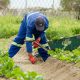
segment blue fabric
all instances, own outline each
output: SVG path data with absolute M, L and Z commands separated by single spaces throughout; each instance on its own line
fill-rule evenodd
M 41 17 L 44 19 L 45 23 L 45 31 L 48 27 L 48 23 L 49 24 L 48 20 L 45 15 L 42 15 L 44 14 L 37 12 L 33 12 L 35 13 L 31 13 L 27 14 L 27 26 L 32 29 L 34 28 L 33 25 L 34 27 L 34 23 L 36 19 L 36 18 Z
M 36 40 L 38 37 L 44 38 L 43 37 L 45 33 L 44 31 L 48 28 L 48 24 L 49 24 L 48 20 L 45 15 L 41 14 L 43 13 L 36 12 L 34 13 L 27 14 L 27 28 L 26 37 L 32 38 L 32 36 L 33 38 L 32 33 L 35 37 Z M 45 22 L 45 30 L 41 32 L 37 31 L 35 27 L 35 24 L 34 24 L 37 17 L 39 17 L 39 16 L 43 18 Z M 27 52 L 32 52 L 32 46 L 31 42 L 27 41 L 29 42 L 26 42 L 27 47 L 26 48 Z
M 16 54 L 20 49 L 21 48 L 14 45 L 11 45 L 11 46 L 8 52 L 9 53 L 9 57 L 11 57 L 12 58 L 15 54 L 16 56 Z
M 39 48 L 38 51 L 40 55 L 44 61 L 45 62 L 50 55 L 49 55 L 47 51 L 46 52 L 43 48 Z
M 21 23 L 19 31 L 15 39 L 14 38 L 14 42 L 16 42 L 18 44 L 24 44 L 24 39 L 27 37 L 32 38 L 33 36 L 32 35 L 36 36 L 35 37 L 35 39 L 38 39 L 36 38 L 41 37 L 41 42 L 39 43 L 43 44 L 46 43 L 46 37 L 43 36 L 45 36 L 45 32 L 44 32 L 48 27 L 49 22 L 48 21 L 48 20 L 45 15 L 42 15 L 44 14 L 37 12 L 33 12 L 35 13 L 30 13 L 24 16 L 24 17 Z M 45 23 L 45 27 L 44 31 L 41 32 L 37 31 L 35 27 L 35 24 L 34 23 L 37 17 L 42 17 L 44 19 Z M 12 55 L 14 56 L 18 51 L 20 48 L 18 47 L 13 48 L 13 45 L 12 45 L 9 50 L 9 55 L 13 56 Z M 32 53 L 32 42 L 28 41 L 26 41 L 26 48 L 27 52 Z M 15 50 L 14 51 L 14 49 L 15 49 Z
M 48 51 L 46 51 L 42 48 L 40 48 L 38 49 L 38 53 L 39 53 L 43 60 L 44 61 L 48 60 L 47 59 L 50 55 L 49 56 Z M 46 35 L 45 37 L 45 32 L 42 32 L 42 34 L 37 33 L 34 35 L 36 40 L 40 35 L 42 37 L 40 43 L 41 44 L 46 44 L 47 42 Z M 49 49 L 48 45 L 47 47 L 46 45 L 46 49 Z
M 26 49 L 28 53 L 32 53 L 32 42 L 28 42 L 27 40 L 26 44 L 26 48 L 28 49 Z

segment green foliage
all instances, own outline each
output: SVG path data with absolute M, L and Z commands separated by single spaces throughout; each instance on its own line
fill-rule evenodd
M 59 39 L 64 37 L 68 37 L 78 34 L 80 34 L 80 21 L 78 21 L 74 19 L 67 18 L 63 18 L 55 17 L 57 18 L 49 17 L 49 27 L 46 33 L 47 34 L 47 38 L 50 40 Z M 5 16 L 0 16 L 0 38 L 7 38 L 17 34 L 19 27 L 21 23 L 22 18 L 17 16 L 14 16 L 9 15 Z M 66 51 L 58 49 L 54 50 L 56 51 L 49 51 L 50 54 L 54 57 L 58 59 L 67 61 L 68 62 L 74 62 L 76 63 L 80 61 L 80 49 L 76 49 L 71 52 L 70 51 Z M 4 41 L 4 42 L 0 44 L 2 44 L 1 46 L 1 50 L 3 46 L 3 43 L 6 44 L 7 42 L 10 43 L 7 41 L 8 42 Z M 14 71 L 16 71 L 16 69 L 13 69 L 15 70 L 11 73 L 16 76 L 14 73 L 18 73 Z M 0 70 L 0 74 L 4 73 L 3 72 L 3 69 L 2 72 Z M 63 49 L 67 46 L 65 44 Z M 7 72 L 6 69 L 5 71 Z M 19 68 L 18 70 L 20 70 Z M 29 73 L 28 75 L 30 75 Z
M 75 20 L 77 19 L 63 18 L 58 18 L 60 17 L 53 18 L 49 17 L 49 23 L 50 21 L 49 26 L 49 27 L 46 34 L 47 34 L 47 38 L 50 40 L 59 39 L 61 38 L 73 36 L 77 34 L 80 34 L 80 21 Z
M 43 80 L 43 77 L 35 72 L 28 72 L 26 73 L 22 71 L 19 67 L 15 65 L 12 59 L 8 57 L 8 53 L 6 53 L 0 52 L 0 76 L 3 77 L 12 79 L 17 80 Z
M 14 16 L 8 15 L 6 16 L 0 16 L 0 38 L 7 38 L 12 36 L 16 34 L 18 31 L 21 20 L 21 17 L 17 16 Z
M 49 27 L 47 31 L 47 36 L 49 40 L 54 39 L 59 39 L 63 37 L 67 37 L 78 34 L 79 32 L 80 34 L 80 21 L 78 21 L 74 19 L 67 18 L 63 18 L 55 17 L 57 18 L 49 17 Z M 8 38 L 14 35 L 16 35 L 19 29 L 19 27 L 21 23 L 22 18 L 19 16 L 5 15 L 7 16 L 0 16 L 0 38 Z
M 80 34 L 80 21 L 74 20 L 73 18 L 73 20 L 68 18 L 64 19 L 66 18 L 62 19 L 64 18 L 60 19 L 62 18 L 55 18 L 57 19 L 53 19 L 51 22 L 50 20 L 50 25 L 48 30 L 47 31 L 47 36 L 49 40 L 59 39 L 63 37 L 68 37 L 73 36 L 77 34 Z M 49 51 L 49 54 L 56 58 L 64 61 L 77 63 L 80 62 L 80 49 L 76 49 L 71 52 L 69 51 L 65 51 L 65 48 L 68 47 L 66 46 L 70 44 L 70 41 L 68 41 L 68 44 L 66 40 L 63 44 L 64 47 L 63 50 L 59 49 L 57 49 L 54 51 Z M 51 20 L 53 18 L 49 19 Z
M 54 50 L 56 51 L 49 51 L 49 54 L 53 56 L 53 57 L 64 61 L 77 63 L 80 62 L 80 48 L 76 49 L 71 52 L 72 51 L 66 51 L 59 49 Z
M 72 28 L 72 31 L 73 35 L 78 34 L 80 34 L 80 27 L 78 28 Z

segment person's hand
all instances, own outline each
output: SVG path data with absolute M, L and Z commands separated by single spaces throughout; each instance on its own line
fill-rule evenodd
M 36 48 L 40 45 L 38 45 L 40 42 L 41 38 L 39 37 L 38 39 L 33 42 L 33 47 Z
M 28 54 L 29 60 L 32 64 L 36 63 L 37 60 L 36 59 L 32 54 Z

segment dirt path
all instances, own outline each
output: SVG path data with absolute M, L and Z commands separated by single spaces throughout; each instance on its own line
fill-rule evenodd
M 73 67 L 73 64 L 68 64 L 64 62 L 62 62 L 58 60 L 54 59 L 50 57 L 46 62 L 37 63 L 35 64 L 31 64 L 28 60 L 27 54 L 25 50 L 25 48 L 22 48 L 17 55 L 13 58 L 15 62 L 18 66 L 20 66 L 23 71 L 36 71 L 38 73 L 42 74 L 44 76 L 44 80 L 80 80 L 80 68 Z

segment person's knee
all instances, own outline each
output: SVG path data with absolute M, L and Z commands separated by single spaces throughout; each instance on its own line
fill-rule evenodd
M 20 47 L 17 46 L 12 44 L 10 47 L 10 49 L 8 51 L 9 57 L 11 57 L 11 58 L 19 51 Z

